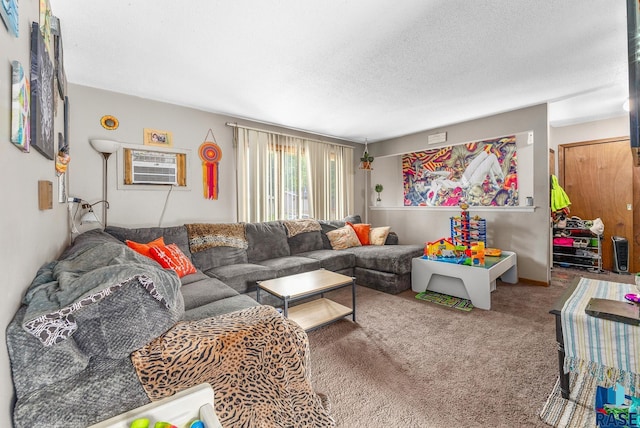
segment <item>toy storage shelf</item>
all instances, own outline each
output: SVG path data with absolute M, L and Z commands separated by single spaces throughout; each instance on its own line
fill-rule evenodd
M 602 265 L 602 235 L 596 235 L 586 228 L 579 228 L 571 227 L 563 228 L 553 227 L 553 264 L 559 266 L 584 268 L 594 272 L 603 272 Z

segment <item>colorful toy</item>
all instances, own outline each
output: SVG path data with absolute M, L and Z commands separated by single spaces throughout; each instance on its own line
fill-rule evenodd
M 156 422 L 154 426 L 154 428 L 178 428 L 178 427 L 170 423 L 166 422 Z
M 633 293 L 629 293 L 624 296 L 626 300 L 636 303 L 640 303 L 640 294 Z
M 149 428 L 150 420 L 146 418 L 138 418 L 131 422 L 130 427 L 131 428 Z
M 425 247 L 424 255 L 431 260 L 445 261 L 449 262 L 462 264 L 468 256 L 466 247 L 454 245 L 451 238 L 441 238 L 439 240 L 427 243 Z
M 469 248 L 474 241 L 482 241 L 486 245 L 486 220 L 476 216 L 470 219 L 469 211 L 463 210 L 460 216 L 450 217 L 450 223 L 451 237 L 454 245 L 461 245 Z
M 472 244 L 470 249 L 471 253 L 470 257 L 472 266 L 485 266 L 485 249 L 484 242 L 477 242 Z

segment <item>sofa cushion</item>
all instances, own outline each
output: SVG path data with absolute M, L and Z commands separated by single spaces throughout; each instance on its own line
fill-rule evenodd
M 238 295 L 238 292 L 233 289 L 219 280 L 207 276 L 202 273 L 197 273 L 189 276 L 195 277 L 200 279 L 186 284 L 181 287 L 181 291 L 184 301 L 185 311 L 187 311 L 219 300 Z
M 386 241 L 390 231 L 390 226 L 385 226 L 383 227 L 375 227 L 370 230 L 370 245 L 384 245 Z
M 310 232 L 301 233 L 297 235 L 292 237 L 288 237 L 288 241 L 291 255 L 294 255 L 305 252 L 323 249 L 323 244 L 321 231 L 314 231 Z
M 256 289 L 256 281 L 266 280 L 275 278 L 277 274 L 276 270 L 269 267 L 257 264 L 245 263 L 243 264 L 238 264 L 222 266 L 210 269 L 204 272 L 207 275 L 218 279 L 240 293 L 245 293 Z
M 353 247 L 362 246 L 354 230 L 351 226 L 348 225 L 326 233 L 331 245 L 332 249 L 336 250 L 340 250 L 347 249 Z
M 182 320 L 185 321 L 198 320 L 225 314 L 261 305 L 257 301 L 244 294 L 237 294 L 237 295 L 214 301 L 204 305 L 192 308 L 192 309 L 185 311 Z
M 274 221 L 270 222 L 250 223 L 245 225 L 246 229 L 246 235 L 248 243 L 247 256 L 250 263 L 258 262 L 264 260 L 280 257 L 289 256 L 290 252 L 286 232 L 284 226 L 281 222 Z
M 424 247 L 420 245 L 386 245 L 384 246 L 365 246 L 350 248 L 343 251 L 354 253 L 356 260 L 356 267 L 364 268 L 376 271 L 386 272 L 396 274 L 405 274 L 411 272 L 412 258 L 423 256 Z
M 346 269 L 352 269 L 355 265 L 355 255 L 352 253 L 343 251 L 327 250 L 323 249 L 297 254 L 300 256 L 314 259 L 320 261 L 320 267 L 335 272 Z
M 196 273 L 196 269 L 189 259 L 178 247 L 176 244 L 169 244 L 169 245 L 158 247 L 151 247 L 149 250 L 150 255 L 162 266 L 166 269 L 170 269 L 176 272 L 179 277 L 182 277 L 186 275 Z
M 333 250 L 329 239 L 326 234 L 329 232 L 345 226 L 346 223 L 343 221 L 336 221 L 338 220 L 329 221 L 319 220 L 320 225 L 322 230 L 321 231 L 321 237 L 323 244 L 323 248 L 329 250 Z
M 361 245 L 370 245 L 370 239 L 371 225 L 363 223 L 355 224 L 348 222 L 347 221 L 347 225 L 353 228 Z
M 320 269 L 320 262 L 317 260 L 309 258 L 296 256 L 291 256 L 287 257 L 281 257 L 262 261 L 258 264 L 266 266 L 276 271 L 276 277 L 281 277 L 310 271 Z
M 246 249 L 233 247 L 221 246 L 209 248 L 205 250 L 192 253 L 192 259 L 195 266 L 203 272 L 216 267 L 235 264 L 242 264 L 248 262 Z
M 347 222 L 354 224 L 357 224 L 362 223 L 362 220 L 360 215 L 358 214 L 356 215 L 350 215 L 346 217 L 345 217 L 343 221 L 346 223 Z
M 185 255 L 191 259 L 191 253 L 189 247 L 188 237 L 186 228 L 183 224 L 182 226 L 160 227 L 138 228 L 127 228 L 112 226 L 106 226 L 105 231 L 119 240 L 123 242 L 127 240 L 138 242 L 149 242 L 163 236 L 165 244 L 175 243 Z
M 152 241 L 147 243 L 139 243 L 134 241 L 128 240 L 125 241 L 126 245 L 130 248 L 139 253 L 145 256 L 153 258 L 150 253 L 150 249 L 153 247 L 165 246 L 164 238 L 162 236 Z

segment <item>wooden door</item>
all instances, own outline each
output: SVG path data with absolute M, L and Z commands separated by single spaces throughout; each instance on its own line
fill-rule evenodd
M 612 236 L 622 236 L 629 240 L 629 248 L 630 272 L 635 272 L 633 220 L 633 160 L 628 137 L 566 144 L 558 146 L 559 164 L 559 180 L 571 202 L 570 211 L 571 215 L 590 220 L 600 217 L 604 224 L 604 233 L 602 253 L 604 270 L 613 269 L 613 255 Z

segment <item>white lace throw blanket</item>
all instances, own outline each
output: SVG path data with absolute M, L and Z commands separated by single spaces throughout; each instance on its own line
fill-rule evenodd
M 565 352 L 565 371 L 584 371 L 597 378 L 601 385 L 607 387 L 613 386 L 617 382 L 624 386 L 629 392 L 640 391 L 640 327 L 586 315 L 585 309 L 591 298 L 598 298 L 625 301 L 624 294 L 638 292 L 635 285 L 581 278 L 574 292 L 566 302 L 561 313 Z

